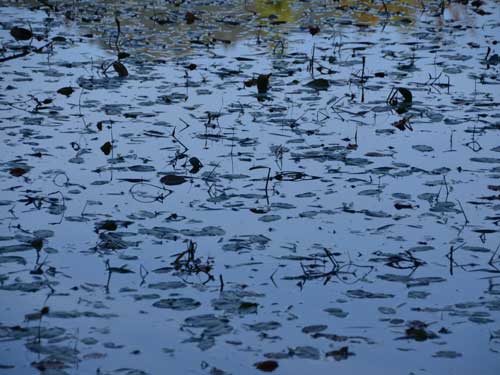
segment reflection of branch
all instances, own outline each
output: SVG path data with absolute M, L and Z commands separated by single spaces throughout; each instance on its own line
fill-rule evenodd
M 134 183 L 130 188 L 129 191 L 133 199 L 141 203 L 152 203 L 157 201 L 162 202 L 166 198 L 173 193 L 173 190 L 168 189 L 162 186 L 158 186 L 153 184 L 142 182 L 136 182 L 138 183 Z M 138 199 L 136 195 L 138 193 L 134 192 L 135 187 L 140 185 L 149 186 L 150 186 L 162 191 L 158 196 L 150 200 L 142 200 Z M 168 194 L 164 195 L 163 191 L 164 193 L 165 190 Z
M 23 52 L 5 57 L 1 58 L 0 59 L 0 63 L 19 58 L 26 56 L 32 52 L 38 53 L 42 52 L 44 48 L 52 47 L 53 42 L 50 42 L 38 48 L 26 48 Z
M 282 41 L 281 39 L 277 41 L 273 49 L 273 55 L 276 54 L 276 49 L 279 47 L 281 47 L 281 51 L 280 54 L 283 55 L 285 46 L 283 40 Z
M 47 194 L 49 195 L 60 194 L 60 195 L 62 198 L 62 208 L 61 217 L 59 221 L 60 222 L 50 223 L 52 225 L 56 225 L 61 224 L 64 217 L 66 208 L 64 195 L 63 195 L 61 191 L 57 191 L 55 192 Z
M 188 123 L 184 120 L 181 118 L 178 119 L 186 125 L 183 129 L 182 128 L 180 132 L 184 131 L 185 130 L 190 127 L 189 123 Z
M 367 266 L 357 265 L 351 261 L 341 266 L 334 258 L 327 248 L 324 249 L 326 256 L 332 265 L 332 268 L 326 272 L 317 271 L 310 266 L 305 265 L 301 263 L 300 264 L 303 274 L 299 276 L 285 277 L 284 279 L 290 280 L 297 279 L 301 280 L 300 287 L 302 288 L 307 280 L 324 279 L 323 285 L 325 285 L 334 277 L 346 284 L 353 284 L 365 278 L 375 268 L 372 266 Z M 351 267 L 366 268 L 369 270 L 360 276 L 356 276 L 356 271 L 350 271 Z M 342 275 L 353 275 L 356 279 L 349 283 Z
M 144 285 L 145 281 L 146 278 L 149 273 L 149 272 L 141 263 L 140 268 L 141 286 Z
M 108 272 L 108 276 L 106 285 L 105 287 L 106 293 L 109 293 L 109 286 L 111 278 L 111 274 L 113 273 L 128 274 L 133 273 L 135 272 L 129 269 L 128 269 L 126 265 L 122 265 L 121 267 L 116 267 L 110 266 L 110 262 L 108 258 L 105 262 L 106 271 Z
M 219 288 L 220 293 L 222 293 L 224 288 L 224 283 L 222 274 L 219 275 L 220 285 L 220 290 Z
M 457 198 L 457 201 L 460 207 L 462 213 L 465 219 L 465 224 L 468 224 L 469 222 L 469 221 L 466 215 L 462 205 L 460 201 Z
M 449 259 L 449 269 L 450 275 L 453 275 L 453 269 L 454 266 L 458 266 L 461 267 L 465 272 L 465 270 L 463 266 L 458 264 L 454 259 L 454 252 L 460 249 L 461 248 L 466 244 L 464 243 L 463 243 L 457 247 L 451 246 L 450 249 L 449 253 L 445 256 Z
M 216 278 L 211 274 L 212 268 L 212 263 L 210 262 L 210 258 L 208 258 L 205 264 L 202 263 L 202 259 L 199 257 L 195 257 L 196 247 L 197 249 L 197 244 L 190 240 L 188 244 L 187 249 L 177 254 L 174 254 L 175 260 L 171 264 L 175 266 L 175 270 L 188 275 L 195 274 L 203 273 L 207 276 L 207 280 L 202 283 L 206 284 L 210 281 L 212 281 Z M 220 291 L 223 291 L 224 285 L 222 274 L 219 278 L 220 282 Z M 187 283 L 190 283 L 185 280 L 179 275 L 178 275 L 181 279 Z
M 382 0 L 382 4 L 384 9 L 384 14 L 385 12 L 386 17 L 389 17 L 389 12 L 386 4 L 384 0 Z
M 255 166 L 253 167 L 252 167 L 248 170 L 264 169 L 268 169 L 268 171 L 266 179 L 265 189 L 266 199 L 269 205 L 268 187 L 270 179 L 271 168 L 266 166 Z

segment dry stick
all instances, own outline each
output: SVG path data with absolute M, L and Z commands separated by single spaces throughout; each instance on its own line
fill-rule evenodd
M 220 274 L 219 277 L 220 283 L 220 287 L 219 291 L 222 292 L 223 292 L 224 287 L 224 283 L 222 274 Z
M 119 38 L 121 33 L 121 29 L 120 22 L 117 16 L 115 16 L 115 20 L 117 27 L 117 33 L 115 41 L 115 47 L 117 51 L 118 55 L 120 53 L 119 42 Z
M 182 153 L 183 154 L 189 150 L 189 148 L 184 145 L 175 135 L 175 131 L 176 129 L 174 126 L 174 129 L 171 135 L 174 139 L 175 140 L 185 149 Z
M 448 201 L 449 191 L 446 179 L 445 177 L 447 176 L 443 175 L 444 187 L 445 185 L 446 193 L 445 202 L 447 202 Z
M 361 92 L 362 90 L 361 97 L 361 102 L 364 103 L 365 99 L 364 85 L 365 81 L 365 69 L 366 57 L 364 56 L 362 56 L 362 66 L 361 85 Z
M 449 269 L 450 275 L 453 275 L 453 265 L 454 261 L 453 256 L 454 248 L 452 245 L 450 248 L 449 257 L 448 257 L 450 261 L 449 264 Z
M 84 214 L 87 206 L 89 202 L 88 199 L 85 203 L 85 204 L 81 212 L 80 216 L 83 217 L 84 217 Z
M 457 266 L 461 266 L 455 262 L 453 256 L 454 252 L 465 246 L 465 243 L 462 243 L 462 244 L 455 248 L 452 246 L 451 245 L 450 250 L 446 257 L 450 260 L 449 269 L 450 275 L 453 275 L 453 268 L 456 263 Z
M 460 207 L 462 213 L 465 219 L 465 224 L 468 224 L 469 222 L 469 221 L 466 215 L 462 205 L 460 201 L 457 198 L 457 201 Z
M 149 273 L 147 269 L 141 264 L 140 267 L 139 271 L 140 271 L 141 282 L 141 286 L 145 283 L 145 279 Z M 143 271 L 144 269 L 144 273 Z
M 111 143 L 111 157 L 113 161 L 114 159 L 114 147 L 115 141 L 114 143 L 113 128 L 113 120 L 111 120 L 109 121 L 110 125 L 109 129 L 110 127 Z M 113 175 L 114 168 L 112 167 L 110 167 L 110 181 L 113 181 L 113 179 L 114 173 Z
M 88 129 L 88 125 L 85 120 L 85 116 L 82 114 L 81 105 L 81 99 L 83 95 L 83 93 L 85 89 L 83 87 L 80 92 L 79 98 L 78 101 L 78 108 L 80 117 L 81 117 L 85 128 Z
M 382 0 L 382 4 L 384 8 L 384 11 L 386 15 L 386 17 L 389 17 L 389 12 L 385 3 L 386 2 Z
M 20 58 L 28 55 L 28 54 L 32 52 L 29 50 L 24 51 L 24 52 L 9 56 L 2 58 L 0 58 L 0 62 L 4 62 L 18 58 Z
M 50 42 L 38 48 L 34 48 L 28 49 L 20 53 L 13 55 L 1 58 L 0 59 L 0 63 L 19 58 L 26 56 L 32 52 L 39 53 L 41 53 L 45 47 L 46 48 L 52 46 L 53 42 Z
M 362 56 L 362 71 L 361 80 L 361 84 L 363 84 L 365 80 L 364 75 L 365 77 L 365 67 L 366 57 L 364 56 Z
M 271 168 L 268 168 L 268 172 L 266 180 L 265 190 L 267 201 L 268 199 L 268 184 L 269 184 Z
M 314 68 L 315 50 L 315 42 L 313 45 L 312 54 L 309 66 L 310 74 L 311 72 L 311 76 L 314 80 Z
M 450 139 L 449 144 L 450 142 L 450 147 L 449 151 L 454 151 L 453 148 L 453 135 L 454 131 L 453 129 L 450 133 Z

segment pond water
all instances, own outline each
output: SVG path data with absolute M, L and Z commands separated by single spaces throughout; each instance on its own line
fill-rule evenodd
M 0 109 L 0 372 L 8 374 L 163 374 L 233 374 L 276 373 L 497 374 L 500 370 L 500 152 L 499 69 L 500 9 L 498 1 L 193 1 L 1 2 Z

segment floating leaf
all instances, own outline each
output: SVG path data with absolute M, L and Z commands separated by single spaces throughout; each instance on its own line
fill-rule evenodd
M 153 306 L 159 308 L 164 308 L 168 309 L 185 311 L 186 310 L 192 310 L 197 308 L 202 305 L 200 302 L 195 300 L 191 298 L 186 298 L 180 297 L 182 298 L 172 298 L 162 299 L 154 303 Z
M 14 26 L 16 27 L 11 28 L 10 33 L 17 41 L 21 41 L 30 40 L 33 36 L 33 32 L 25 28 Z
M 406 88 L 400 87 L 398 87 L 398 90 L 404 98 L 404 102 L 409 103 L 411 103 L 413 99 L 413 96 L 410 90 Z
M 189 160 L 190 165 L 191 163 L 192 168 L 190 171 L 190 173 L 196 174 L 203 166 L 203 165 L 199 159 L 195 157 L 191 157 Z
M 113 147 L 111 143 L 111 142 L 107 141 L 109 142 L 104 143 L 100 148 L 103 153 L 107 156 L 110 154 Z
M 312 88 L 316 90 L 328 90 L 330 83 L 327 79 L 321 78 L 317 78 L 307 83 L 306 86 Z
M 63 87 L 57 90 L 57 94 L 58 93 L 65 96 L 69 97 L 74 91 L 75 90 L 71 87 L 70 86 L 66 87 Z
M 28 171 L 28 169 L 19 167 L 15 167 L 11 169 L 10 170 L 9 172 L 12 176 L 16 177 L 20 177 L 27 173 Z
M 258 362 L 253 365 L 259 370 L 265 372 L 272 372 L 278 368 L 279 366 L 278 362 L 272 360 L 268 360 L 266 361 Z
M 336 361 L 347 360 L 349 356 L 353 356 L 355 354 L 351 352 L 350 352 L 347 346 L 343 346 L 345 347 L 342 347 L 338 350 L 334 350 L 326 353 L 326 357 L 333 357 Z
M 187 180 L 185 177 L 173 174 L 167 174 L 160 179 L 160 182 L 165 185 L 171 186 L 178 185 L 185 183 Z

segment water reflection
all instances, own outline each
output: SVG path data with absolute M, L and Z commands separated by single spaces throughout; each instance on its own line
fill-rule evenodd
M 472 21 L 466 14 L 464 5 L 446 2 L 444 9 L 439 1 L 424 2 L 415 0 L 402 0 L 387 2 L 377 2 L 369 0 L 357 1 L 346 0 L 305 2 L 294 0 L 270 0 L 232 1 L 230 7 L 225 0 L 208 3 L 194 3 L 154 1 L 147 7 L 142 1 L 130 0 L 120 4 L 115 1 L 106 0 L 102 2 L 79 3 L 55 2 L 56 6 L 50 8 L 36 1 L 23 2 L 33 8 L 43 8 L 50 14 L 55 9 L 62 10 L 68 22 L 79 26 L 83 35 L 99 35 L 102 48 L 110 49 L 110 40 L 116 32 L 114 20 L 115 14 L 120 18 L 123 28 L 123 36 L 127 48 L 158 56 L 184 54 L 192 49 L 219 43 L 228 46 L 238 41 L 267 39 L 276 40 L 286 40 L 291 32 L 313 25 L 329 24 L 339 30 L 353 24 L 363 29 L 389 23 L 395 24 L 404 29 L 410 27 L 426 12 L 433 15 L 432 23 L 441 24 L 446 16 L 455 21 L 465 20 L 468 25 Z M 186 22 L 186 15 L 189 12 L 195 15 L 194 22 Z M 11 5 L 21 5 L 18 1 Z
M 272 1 L 266 0 L 255 0 L 253 5 L 259 17 L 288 23 L 293 22 L 298 18 L 297 10 L 294 10 L 292 6 L 295 1 L 291 0 Z
M 343 373 L 448 373 L 458 367 L 465 373 L 494 374 L 500 345 L 498 283 L 498 183 L 499 165 L 497 87 L 498 54 L 489 67 L 479 50 L 463 49 L 463 45 L 495 46 L 487 28 L 497 24 L 494 17 L 479 18 L 486 28 L 475 27 L 478 38 L 449 20 L 464 19 L 451 7 L 441 12 L 438 2 L 425 2 L 426 12 L 415 2 L 387 2 L 389 18 L 381 2 L 314 1 L 216 2 L 192 3 L 137 2 L 61 2 L 58 14 L 0 8 L 0 21 L 32 26 L 43 42 L 62 34 L 51 53 L 32 53 L 0 65 L 7 90 L 0 94 L 1 149 L 6 161 L 0 167 L 0 301 L 0 368 L 12 367 L 15 374 L 30 373 L 29 362 L 41 371 L 49 366 L 74 367 L 81 373 L 126 374 L 163 373 L 166 366 L 174 373 L 254 374 L 256 362 L 278 361 L 280 374 L 331 373 L 333 365 Z M 117 11 L 122 27 L 119 47 L 132 55 L 121 60 L 130 73 L 127 77 L 102 69 L 116 60 L 114 15 Z M 245 87 L 255 72 L 273 73 L 262 102 L 258 82 Z M 14 42 L 4 26 L 4 57 L 15 53 L 22 44 Z M 276 39 L 286 39 L 289 49 L 283 54 L 271 52 Z M 332 35 L 343 34 L 341 48 L 332 48 Z M 321 33 L 309 36 L 307 25 L 321 25 Z M 311 64 L 311 41 L 316 41 L 316 64 Z M 485 72 L 483 79 L 475 81 L 476 72 Z

